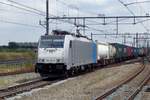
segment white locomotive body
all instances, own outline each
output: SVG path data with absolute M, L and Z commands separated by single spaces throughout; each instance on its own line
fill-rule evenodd
M 85 66 L 88 65 L 93 64 L 97 62 L 96 47 L 96 43 L 88 39 L 83 37 L 79 37 L 71 35 L 48 35 L 46 36 L 41 36 L 40 41 L 39 39 L 38 53 L 38 57 L 36 67 L 36 72 L 38 72 L 43 75 L 46 74 L 62 74 L 66 72 L 68 72 L 73 73 L 70 71 L 74 71 L 76 69 L 85 69 Z
M 58 63 L 63 63 L 64 59 L 64 38 L 66 37 L 62 36 L 41 36 L 41 39 L 39 40 L 38 53 L 38 59 L 37 63 L 49 64 L 49 63 L 53 64 Z

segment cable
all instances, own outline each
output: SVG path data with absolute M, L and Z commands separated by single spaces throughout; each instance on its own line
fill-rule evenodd
M 125 6 L 128 11 L 134 16 L 135 16 L 134 12 L 128 8 L 129 7 L 120 0 L 117 0 L 124 6 Z M 149 30 L 142 22 L 140 24 L 143 26 L 146 31 L 150 31 Z
M 6 3 L 0 1 L 0 4 L 3 4 L 8 6 L 15 7 L 15 8 L 23 10 L 36 14 L 43 16 L 45 16 L 45 14 L 41 14 L 34 11 L 30 10 L 20 7 L 10 4 Z M 55 17 L 57 17 L 55 15 L 51 14 L 50 15 L 50 16 Z M 33 9 L 35 9 L 35 8 L 30 7 Z M 27 5 L 22 4 L 25 6 Z M 44 13 L 46 12 L 41 12 Z M 11 1 L 13 0 L 9 0 Z M 28 7 L 29 7 L 29 6 L 28 5 Z M 36 10 L 37 10 L 38 9 L 36 9 Z
M 64 5 L 72 9 L 73 9 L 77 10 L 78 8 L 73 7 L 69 5 L 62 1 L 58 0 L 55 1 L 57 1 L 63 5 Z M 96 29 L 92 27 L 86 26 L 85 25 L 86 28 L 97 31 L 104 33 L 104 31 L 102 30 Z M 94 22 L 95 24 L 95 22 L 99 24 L 101 24 L 95 21 L 89 21 L 91 20 L 88 21 L 87 19 L 86 21 L 90 22 Z M 71 22 L 72 23 L 68 22 L 71 24 L 75 24 Z M 82 12 L 84 12 L 85 14 L 85 12 L 83 11 L 79 11 Z M 95 14 L 95 13 L 92 13 L 92 15 Z M 86 13 L 88 13 L 90 12 L 86 12 Z M 97 15 L 98 14 L 96 14 L 96 15 Z
M 76 9 L 75 10 L 79 9 L 78 7 L 74 7 L 70 5 L 69 5 L 66 3 L 62 1 L 58 0 L 55 0 L 60 3 L 61 3 L 61 4 L 66 6 L 72 9 Z M 80 10 L 80 12 L 92 14 L 93 16 L 93 14 L 97 15 L 98 14 L 91 12 L 87 12 L 86 10 L 86 12 L 82 10 L 83 11 Z
M 41 27 L 37 26 L 26 24 L 21 23 L 12 21 L 0 20 L 0 22 L 12 24 L 24 26 L 32 27 L 36 28 L 40 28 Z
M 45 16 L 45 14 L 41 14 L 34 11 L 30 10 L 20 7 L 10 4 L 6 3 L 0 1 L 0 5 L 1 4 L 13 7 L 19 9 L 30 12 L 31 13 L 33 13 L 41 16 Z
M 20 3 L 12 0 L 6 0 L 12 3 L 16 4 L 23 7 L 37 11 L 41 13 L 46 13 L 42 11 L 31 7 Z
M 7 4 L 2 2 L 0 2 L 2 4 L 8 5 L 19 9 L 27 11 L 40 15 L 45 16 L 45 14 L 42 14 L 35 12 L 36 11 L 43 13 L 46 13 L 44 12 L 39 10 L 28 6 L 14 1 L 12 0 L 6 0 L 8 1 L 16 4 L 20 6 L 25 7 L 25 8 L 22 8 L 11 4 Z M 66 22 L 70 24 L 74 24 L 73 23 L 69 21 L 60 20 L 58 21 Z M 13 22 L 9 22 L 15 24 L 22 25 L 26 26 L 26 24 L 24 24 Z M 35 10 L 35 11 L 33 11 L 25 9 L 26 8 L 30 9 Z M 56 17 L 55 15 L 50 14 L 51 16 Z M 7 20 L 6 22 L 8 22 Z M 28 26 L 29 26 L 29 25 L 28 24 Z M 30 24 L 30 26 L 31 26 L 31 25 Z
M 43 16 L 45 16 L 45 14 L 41 14 L 34 11 L 30 10 L 20 7 L 16 6 L 12 4 L 5 3 L 0 1 L 0 5 L 1 4 L 13 7 L 19 9 L 30 12 L 36 14 Z M 30 25 L 26 24 L 23 24 L 21 23 L 8 21 L 0 20 L 1 22 L 14 24 L 26 26 L 35 27 L 39 27 L 37 26 Z M 70 21 L 66 21 L 60 20 L 58 21 L 66 22 L 72 24 Z M 56 16 L 51 14 L 51 16 L 56 17 Z M 13 0 L 9 0 L 11 1 Z M 24 4 L 24 6 L 25 6 L 25 5 Z M 27 7 L 27 6 L 26 5 L 26 7 Z M 34 9 L 34 8 L 33 7 L 33 9 Z
M 43 16 L 45 16 L 45 14 L 41 14 L 34 11 L 30 10 L 20 7 L 10 4 L 2 2 L 0 2 L 0 4 L 3 4 L 8 6 L 15 7 L 15 8 L 23 10 L 36 14 Z M 66 22 L 72 24 L 72 22 L 61 20 L 58 21 Z M 49 14 L 53 17 L 57 17 L 55 15 Z M 11 0 L 11 1 L 12 1 L 13 0 Z M 25 5 L 24 4 L 24 6 L 25 6 Z M 34 8 L 33 7 L 33 9 L 34 9 Z
M 0 8 L 0 12 L 4 11 L 2 12 L 14 13 L 25 14 L 29 15 L 33 15 L 33 13 L 24 12 L 18 11 L 14 11 L 6 9 L 4 9 Z
M 102 30 L 96 29 L 92 27 L 86 26 L 88 28 L 92 30 L 98 31 L 104 33 L 104 30 Z
M 125 4 L 126 6 L 134 4 L 143 3 L 150 3 L 150 0 L 146 0 L 148 1 L 138 1 Z

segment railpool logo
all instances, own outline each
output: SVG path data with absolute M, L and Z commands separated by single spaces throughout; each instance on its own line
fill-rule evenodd
M 53 53 L 57 50 L 52 49 L 54 50 L 47 50 L 47 52 L 49 52 Z

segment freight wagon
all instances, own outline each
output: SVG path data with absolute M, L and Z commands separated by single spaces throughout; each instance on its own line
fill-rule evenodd
M 108 43 L 104 44 L 105 43 L 98 43 L 97 41 L 96 45 L 97 43 L 97 61 L 99 65 L 106 65 L 110 63 L 113 63 L 114 62 L 114 58 L 116 53 L 116 48 Z

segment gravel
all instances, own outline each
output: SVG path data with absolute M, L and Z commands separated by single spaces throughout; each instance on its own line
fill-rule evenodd
M 136 97 L 134 100 L 150 100 L 150 92 L 146 92 L 146 90 L 149 86 L 150 88 L 150 81 L 146 84 L 147 85 L 143 87 L 142 91 L 140 91 L 140 92 Z M 149 65 L 148 66 L 149 68 Z
M 113 94 L 106 98 L 108 99 L 109 97 L 109 100 L 127 100 L 128 97 L 139 87 L 145 78 L 145 77 L 149 75 L 149 71 L 150 71 L 149 65 L 146 65 L 146 67 L 143 72 L 142 72 L 135 78 L 128 83 L 124 85 L 118 89 L 117 90 L 117 91 L 113 93 Z M 141 90 L 143 91 L 139 93 L 134 100 L 144 100 L 146 99 L 142 99 L 142 95 L 144 90 Z
M 124 85 L 118 89 L 117 90 L 117 91 L 113 93 L 113 97 L 111 94 L 111 100 L 127 100 L 127 98 L 140 86 L 138 85 L 142 85 L 141 84 L 145 78 L 147 76 L 148 76 L 150 69 L 147 65 L 146 67 L 143 72 L 142 72 L 135 78 L 128 83 Z M 138 100 L 138 99 L 140 96 L 140 94 L 137 99 Z
M 38 77 L 40 77 L 38 74 L 34 73 L 26 73 L 24 74 L 19 74 L 15 75 L 3 76 L 0 77 L 0 89 L 5 88 L 9 86 L 11 86 L 16 85 L 31 79 Z
M 140 67 L 138 63 L 134 64 L 125 65 L 117 67 L 101 69 L 94 72 L 79 76 L 72 79 L 68 79 L 68 80 L 63 82 L 59 84 L 54 85 L 45 87 L 36 91 L 32 90 L 35 91 L 29 94 L 31 95 L 22 95 L 18 98 L 14 98 L 16 97 L 12 98 L 16 100 L 22 99 L 20 100 L 92 100 L 105 90 L 113 86 L 119 82 L 123 80 L 131 75 L 139 69 Z M 11 100 L 11 98 L 8 99 Z

